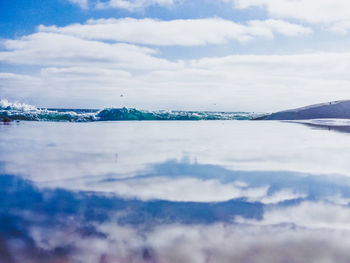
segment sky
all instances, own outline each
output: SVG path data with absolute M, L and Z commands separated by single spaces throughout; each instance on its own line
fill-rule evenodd
M 350 98 L 350 1 L 344 0 L 127 0 L 0 0 L 0 98 L 31 104 L 40 107 L 82 108 L 125 107 L 154 110 L 197 110 L 269 112 L 317 103 Z

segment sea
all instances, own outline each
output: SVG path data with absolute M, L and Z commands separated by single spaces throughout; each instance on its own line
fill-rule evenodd
M 126 108 L 94 110 L 41 109 L 22 104 L 15 104 L 3 101 L 0 110 L 0 244 L 0 263 L 125 263 L 303 263 L 350 262 L 350 120 L 313 120 L 297 122 L 253 120 L 262 113 L 222 112 L 149 111 Z

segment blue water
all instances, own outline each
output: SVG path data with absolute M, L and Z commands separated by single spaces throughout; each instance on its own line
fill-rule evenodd
M 349 262 L 350 212 L 350 134 L 346 131 L 347 122 L 337 125 L 326 123 L 291 123 L 271 121 L 178 121 L 125 122 L 121 121 L 77 122 L 47 122 L 37 121 L 3 122 L 0 126 L 0 262 L 114 262 L 245 262 L 262 263 L 289 262 Z
M 0 101 L 0 121 L 19 121 L 23 120 L 28 121 L 54 121 L 81 122 L 104 121 L 121 121 L 164 120 L 249 120 L 263 115 L 258 113 L 238 112 L 221 112 L 199 111 L 150 111 L 131 108 L 107 108 L 99 110 L 97 109 L 54 109 L 38 108 L 34 106 L 25 104 L 8 102 L 8 101 L 4 99 Z

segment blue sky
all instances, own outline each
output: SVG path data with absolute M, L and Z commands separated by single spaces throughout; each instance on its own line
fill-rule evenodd
M 123 106 L 147 109 L 222 110 L 271 111 L 314 103 L 349 98 L 350 39 L 348 35 L 350 30 L 350 2 L 343 0 L 205 0 L 201 1 L 173 0 L 66 0 L 38 1 L 13 0 L 0 2 L 0 97 L 46 107 L 88 107 Z

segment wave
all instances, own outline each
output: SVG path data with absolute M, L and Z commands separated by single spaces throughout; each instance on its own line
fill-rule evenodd
M 37 108 L 34 106 L 22 103 L 15 102 L 15 103 L 10 102 L 3 98 L 0 102 L 0 119 L 3 121 L 21 120 L 32 121 L 64 121 L 77 122 L 94 121 L 95 119 L 94 113 L 81 113 L 74 111 L 65 111 L 53 110 Z
M 14 102 L 10 102 L 4 98 L 0 102 L 0 120 L 7 122 L 15 120 L 18 121 L 22 120 L 29 121 L 57 121 L 80 122 L 103 121 L 120 121 L 143 120 L 249 120 L 261 116 L 257 113 L 239 112 L 219 112 L 197 111 L 152 111 L 140 110 L 132 108 L 106 108 L 101 110 L 85 109 L 50 109 L 38 108 L 34 106 L 22 103 Z
M 193 111 L 146 111 L 134 109 L 124 108 L 110 108 L 99 111 L 96 117 L 100 120 L 248 120 L 252 118 L 252 114 L 250 113 L 238 112 L 234 113 L 228 112 L 215 112 Z

